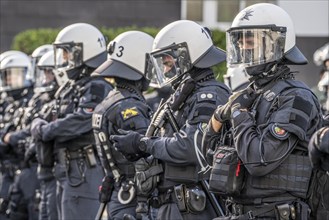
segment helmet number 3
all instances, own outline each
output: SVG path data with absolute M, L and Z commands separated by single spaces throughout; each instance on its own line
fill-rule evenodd
M 123 54 L 124 47 L 123 46 L 119 46 L 118 49 L 119 51 L 116 53 L 117 57 L 121 57 Z

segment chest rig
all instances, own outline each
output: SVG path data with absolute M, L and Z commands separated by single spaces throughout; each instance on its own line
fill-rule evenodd
M 121 85 L 117 85 L 118 89 L 110 92 L 107 99 L 100 104 L 93 115 L 93 126 L 97 149 L 100 158 L 101 158 L 104 169 L 106 173 L 114 178 L 116 187 L 119 188 L 118 197 L 119 202 L 123 204 L 127 204 L 131 202 L 135 195 L 135 191 L 133 179 L 135 172 L 135 168 L 133 164 L 125 159 L 122 154 L 114 149 L 111 142 L 109 140 L 109 135 L 114 134 L 118 134 L 118 131 L 121 127 L 117 123 L 117 113 L 116 108 L 124 102 L 128 102 L 137 103 L 149 112 L 147 112 L 151 118 L 152 111 L 147 105 L 143 97 L 134 89 L 128 86 Z
M 286 191 L 295 196 L 301 198 L 306 198 L 307 191 L 311 176 L 312 170 L 307 153 L 307 149 L 299 147 L 299 138 L 295 135 L 288 137 L 294 142 L 292 149 L 285 153 L 280 159 L 289 154 L 277 168 L 270 173 L 264 176 L 249 176 L 250 180 L 251 186 L 260 189 L 273 189 Z M 259 126 L 257 130 L 262 131 L 261 140 L 265 133 L 270 132 L 264 128 L 270 123 L 274 123 L 269 121 L 270 117 L 275 113 L 278 103 L 282 94 L 288 94 L 296 89 L 302 89 L 310 91 L 303 83 L 289 79 L 276 81 L 274 85 L 265 87 L 260 93 L 259 97 L 257 98 L 252 107 L 251 112 L 252 113 Z M 302 119 L 298 120 L 298 115 L 294 117 L 290 116 L 290 120 L 288 124 L 294 124 L 298 125 Z M 303 107 L 298 106 L 298 98 L 297 96 L 291 107 L 291 111 L 295 111 Z M 261 154 L 261 160 L 260 162 L 263 166 L 272 161 L 265 161 Z M 303 106 L 305 112 L 308 107 L 310 114 L 311 106 Z M 259 152 L 262 152 L 262 147 L 267 147 L 262 144 L 260 146 Z

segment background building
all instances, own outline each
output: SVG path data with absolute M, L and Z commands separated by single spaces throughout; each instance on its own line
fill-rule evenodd
M 4 0 L 0 0 L 0 53 L 10 49 L 13 37 L 18 33 L 25 30 L 33 28 L 62 28 L 70 24 L 78 22 L 84 22 L 92 24 L 98 27 L 115 27 L 130 26 L 134 25 L 140 27 L 156 27 L 160 28 L 173 21 L 180 19 L 189 19 L 211 28 L 217 28 L 224 31 L 229 28 L 234 17 L 239 11 L 249 5 L 261 2 L 267 2 L 279 5 L 290 14 L 294 23 L 297 37 L 297 45 L 308 59 L 310 64 L 303 66 L 296 66 L 292 69 L 300 72 L 297 77 L 305 82 L 310 86 L 314 86 L 318 80 L 320 68 L 314 65 L 313 60 L 313 54 L 315 50 L 329 41 L 329 19 L 328 15 L 329 7 L 329 0 L 265 0 L 261 1 L 253 0 L 105 0 Z

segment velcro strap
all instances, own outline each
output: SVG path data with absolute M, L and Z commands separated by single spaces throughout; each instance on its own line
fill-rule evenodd
M 146 179 L 147 179 L 152 176 L 156 176 L 156 175 L 161 173 L 162 171 L 163 173 L 163 169 L 161 164 L 157 164 L 156 166 L 153 166 L 148 169 L 149 170 L 144 171 L 144 172 Z

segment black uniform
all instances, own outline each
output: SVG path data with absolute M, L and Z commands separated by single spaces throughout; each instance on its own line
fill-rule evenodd
M 11 100 L 11 102 L 7 104 L 2 120 L 0 133 L 1 135 L 0 151 L 1 165 L 1 188 L 0 193 L 1 203 L 1 215 L 6 211 L 9 197 L 9 187 L 14 181 L 15 172 L 19 169 L 21 169 L 23 164 L 21 163 L 24 159 L 24 151 L 20 151 L 18 147 L 18 140 L 11 139 L 11 143 L 7 144 L 3 143 L 3 139 L 6 134 L 10 132 L 16 131 L 16 129 L 20 129 L 21 123 L 23 116 L 24 111 L 23 110 L 28 104 L 29 101 L 33 95 L 33 87 L 26 87 L 26 88 L 9 91 L 7 92 L 8 96 L 8 101 Z M 24 137 L 28 136 L 27 133 L 21 133 L 18 135 Z
M 231 203 L 231 210 L 234 215 L 247 218 L 252 216 L 258 219 L 263 217 L 273 219 L 276 215 L 297 216 L 296 219 L 307 219 L 308 213 L 308 207 L 306 203 L 307 194 L 312 174 L 312 168 L 308 159 L 307 146 L 311 136 L 321 125 L 320 107 L 316 98 L 305 84 L 294 80 L 289 68 L 283 65 L 278 67 L 270 78 L 260 77 L 253 86 L 258 96 L 249 111 L 241 111 L 232 118 L 234 144 L 238 155 L 246 169 L 243 188 L 238 196 L 233 196 Z
M 83 77 L 75 82 L 71 81 L 66 85 L 59 89 L 58 104 L 58 114 L 59 118 L 49 123 L 42 122 L 37 126 L 35 138 L 45 142 L 54 141 L 54 146 L 56 153 L 55 175 L 60 184 L 57 193 L 63 195 L 56 200 L 60 206 L 59 214 L 60 218 L 70 219 L 75 218 L 94 218 L 98 205 L 97 190 L 103 176 L 103 172 L 95 154 L 95 148 L 92 127 L 92 113 L 97 104 L 101 102 L 108 93 L 113 87 L 101 77 Z
M 317 131 L 312 137 L 309 143 L 308 147 L 309 151 L 309 155 L 311 162 L 312 167 L 315 168 L 314 181 L 314 187 L 311 189 L 313 190 L 310 199 L 310 204 L 313 211 L 312 216 L 315 219 L 326 219 L 329 214 L 329 202 L 327 198 L 329 197 L 329 183 L 328 185 L 329 177 L 328 173 L 329 171 L 329 115 L 326 115 L 324 122 L 324 127 Z
M 118 134 L 118 129 L 127 130 L 133 130 L 138 132 L 144 134 L 150 122 L 152 111 L 146 102 L 140 91 L 131 85 L 127 84 L 123 85 L 118 84 L 116 89 L 110 92 L 105 100 L 100 104 L 96 108 L 93 115 L 93 126 L 99 154 L 102 159 L 104 168 L 108 174 L 114 177 L 117 181 L 111 197 L 107 207 L 110 219 L 122 219 L 125 213 L 135 216 L 136 202 L 134 185 L 133 181 L 135 173 L 135 168 L 132 162 L 129 162 L 121 153 L 116 150 L 108 140 L 109 135 Z M 109 159 L 104 154 L 102 149 L 106 149 L 105 145 L 110 146 L 109 152 L 113 159 L 108 162 L 113 162 L 115 167 L 109 167 L 107 160 Z M 123 190 L 130 193 L 130 196 L 124 198 L 118 195 L 119 191 L 122 190 L 125 185 L 130 187 Z M 101 133 L 107 137 L 105 142 L 101 142 L 101 138 L 99 137 Z M 119 172 L 119 177 L 114 174 L 114 168 Z
M 159 193 L 158 198 L 160 203 L 156 205 L 151 203 L 155 208 L 159 207 L 157 219 L 210 219 L 216 216 L 215 212 L 206 198 L 200 183 L 205 177 L 202 174 L 198 159 L 199 155 L 198 151 L 201 146 L 202 128 L 209 120 L 217 105 L 226 103 L 227 99 L 230 94 L 230 90 L 223 84 L 215 80 L 213 73 L 210 69 L 192 69 L 189 77 L 181 83 L 169 100 L 169 105 L 174 114 L 175 119 L 177 123 L 177 128 L 173 128 L 170 123 L 166 123 L 160 132 L 160 137 L 152 137 L 146 140 L 147 146 L 145 151 L 161 162 L 163 171 L 160 175 L 160 181 L 157 187 Z

